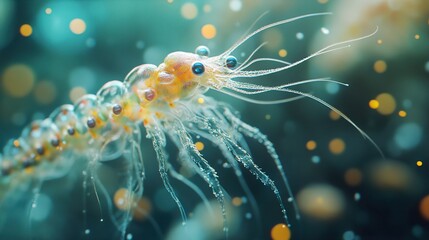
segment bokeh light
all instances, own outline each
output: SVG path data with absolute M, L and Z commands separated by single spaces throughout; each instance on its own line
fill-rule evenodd
M 33 71 L 29 66 L 21 64 L 17 64 L 8 67 L 3 73 L 2 78 L 2 82 L 4 88 L 8 94 L 14 97 L 23 97 L 29 94 L 33 88 L 35 80 L 35 75 Z
M 77 18 L 71 21 L 69 25 L 70 30 L 75 34 L 79 35 L 84 33 L 86 29 L 86 24 L 84 20 Z
M 22 26 L 21 24 L 20 31 L 21 35 L 25 37 L 27 37 L 31 36 L 31 35 L 33 31 L 32 27 L 30 26 L 32 25 L 27 24 L 23 24 Z
M 198 10 L 195 4 L 193 3 L 188 2 L 188 3 L 183 4 L 181 8 L 181 13 L 184 18 L 190 20 L 196 18 L 198 14 Z
M 212 24 L 205 24 L 201 29 L 201 33 L 204 38 L 208 39 L 212 39 L 216 36 L 217 32 L 216 27 Z
M 289 240 L 291 237 L 291 232 L 289 228 L 289 227 L 284 224 L 276 224 L 271 230 L 271 238 L 274 240 Z

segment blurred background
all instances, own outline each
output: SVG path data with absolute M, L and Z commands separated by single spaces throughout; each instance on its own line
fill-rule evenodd
M 85 93 L 95 93 L 107 80 L 122 80 L 133 67 L 145 63 L 159 64 L 168 53 L 178 50 L 192 52 L 198 45 L 208 45 L 212 55 L 220 54 L 240 38 L 260 15 L 269 11 L 254 28 L 276 21 L 309 13 L 330 11 L 332 15 L 309 18 L 268 30 L 254 37 L 234 53 L 241 62 L 262 42 L 269 41 L 255 57 L 271 57 L 291 62 L 296 61 L 330 44 L 367 35 L 379 29 L 374 36 L 354 43 L 348 48 L 317 57 L 287 71 L 248 81 L 274 85 L 312 78 L 327 77 L 350 84 L 349 87 L 323 83 L 311 83 L 294 89 L 314 94 L 342 111 L 370 136 L 386 155 L 384 160 L 377 149 L 350 124 L 321 104 L 309 99 L 302 99 L 291 103 L 271 106 L 251 104 L 211 91 L 207 94 L 227 103 L 240 112 L 244 121 L 261 129 L 273 142 L 283 162 L 302 217 L 298 222 L 290 202 L 286 206 L 292 225 L 290 229 L 282 225 L 282 215 L 273 192 L 246 172 L 244 177 L 252 190 L 258 209 L 252 208 L 251 198 L 244 193 L 230 169 L 222 164 L 221 154 L 207 142 L 202 152 L 218 171 L 222 184 L 229 193 L 228 215 L 231 239 L 429 239 L 429 141 L 428 137 L 429 97 L 429 2 L 425 0 L 269 0 L 239 0 L 77 1 L 24 1 L 0 0 L 0 146 L 4 146 L 9 139 L 18 137 L 24 127 L 33 120 L 46 118 L 57 106 L 75 101 Z M 112 222 L 105 216 L 106 221 L 99 223 L 100 215 L 96 201 L 84 205 L 81 174 L 79 169 L 70 171 L 76 178 L 65 177 L 47 181 L 41 191 L 37 207 L 29 217 L 32 196 L 31 191 L 11 197 L 0 213 L 0 239 L 117 239 Z M 150 142 L 143 137 L 142 149 L 147 171 L 144 195 L 138 204 L 147 214 L 135 215 L 126 234 L 127 239 L 225 239 L 221 221 L 212 219 L 196 194 L 179 182 L 172 182 L 189 215 L 187 228 L 181 226 L 180 213 L 164 188 L 157 169 L 157 164 Z M 279 186 L 284 200 L 289 197 L 271 160 L 259 143 L 248 140 L 255 161 Z M 211 191 L 197 176 L 188 176 L 211 199 Z M 254 66 L 259 69 L 279 66 L 274 64 Z M 106 208 L 108 200 L 101 198 L 101 208 Z M 171 148 L 171 161 L 175 160 L 175 150 Z M 280 94 L 267 96 L 281 98 L 289 95 Z M 213 211 L 221 212 L 214 200 Z M 81 211 L 91 212 L 85 219 Z

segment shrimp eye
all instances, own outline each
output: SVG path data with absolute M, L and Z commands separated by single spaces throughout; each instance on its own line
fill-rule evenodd
M 228 56 L 226 59 L 225 63 L 228 68 L 231 69 L 235 68 L 237 65 L 237 59 L 233 56 Z
M 196 75 L 200 75 L 204 73 L 205 69 L 204 65 L 200 62 L 194 62 L 192 65 L 192 72 Z
M 196 54 L 203 57 L 203 56 L 205 57 L 209 56 L 210 52 L 209 48 L 205 46 L 198 46 L 195 51 Z

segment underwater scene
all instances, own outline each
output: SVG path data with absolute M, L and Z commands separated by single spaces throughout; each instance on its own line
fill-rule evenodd
M 429 0 L 199 0 L 31 1 L 0 0 L 0 239 L 72 239 L 267 240 L 364 240 L 429 239 Z

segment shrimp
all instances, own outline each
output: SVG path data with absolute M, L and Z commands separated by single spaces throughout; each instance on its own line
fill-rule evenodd
M 45 180 L 65 176 L 74 163 L 71 159 L 78 161 L 86 161 L 87 170 L 83 172 L 85 190 L 93 187 L 96 198 L 100 203 L 100 197 L 110 199 L 113 194 L 112 189 L 105 187 L 97 176 L 97 167 L 117 159 L 121 162 L 122 180 L 118 187 L 126 189 L 124 198 L 126 202 L 119 206 L 120 212 L 112 210 L 110 214 L 124 238 L 135 204 L 131 203 L 143 194 L 145 174 L 144 164 L 140 147 L 142 126 L 146 132 L 146 137 L 151 140 L 157 159 L 160 176 L 165 187 L 178 207 L 183 223 L 187 222 L 188 215 L 169 179 L 169 174 L 192 188 L 207 202 L 205 196 L 189 181 L 174 169 L 168 158 L 166 147 L 167 143 L 171 143 L 177 147 L 181 164 L 189 166 L 207 183 L 220 206 L 223 222 L 225 235 L 228 236 L 228 227 L 226 205 L 226 193 L 215 169 L 195 145 L 195 137 L 200 136 L 213 143 L 220 151 L 234 171 L 246 193 L 251 194 L 249 188 L 241 176 L 243 168 L 250 172 L 263 184 L 271 189 L 277 201 L 285 222 L 289 224 L 286 208 L 278 187 L 267 173 L 260 168 L 250 154 L 245 138 L 255 139 L 262 144 L 275 164 L 289 195 L 288 202 L 292 203 L 298 220 L 300 216 L 282 164 L 272 142 L 257 128 L 249 125 L 241 120 L 230 106 L 206 95 L 207 90 L 214 90 L 254 104 L 277 104 L 290 102 L 302 98 L 310 98 L 338 113 L 374 145 L 379 150 L 373 140 L 352 121 L 340 111 L 321 99 L 308 93 L 295 90 L 291 87 L 317 82 L 330 82 L 346 86 L 348 85 L 328 78 L 311 79 L 272 86 L 249 83 L 241 79 L 260 77 L 287 70 L 316 56 L 349 47 L 351 43 L 372 36 L 375 32 L 366 36 L 332 44 L 300 60 L 291 63 L 271 58 L 253 58 L 254 54 L 266 43 L 261 44 L 245 59 L 240 61 L 232 54 L 245 42 L 262 31 L 284 24 L 310 17 L 325 15 L 331 13 L 314 13 L 280 21 L 264 26 L 246 35 L 224 52 L 216 56 L 210 56 L 210 50 L 204 46 L 197 47 L 194 53 L 188 52 L 175 52 L 168 54 L 160 65 L 144 64 L 136 67 L 127 74 L 123 82 L 114 80 L 106 83 L 95 95 L 85 95 L 74 105 L 66 104 L 55 110 L 47 119 L 33 122 L 25 129 L 20 137 L 9 141 L 0 156 L 2 180 L 12 186 L 20 185 L 22 180 L 31 173 L 37 190 Z M 266 101 L 258 100 L 251 96 L 272 92 L 292 93 L 291 97 Z M 248 70 L 257 62 L 277 63 L 282 66 L 261 70 Z M 37 203 L 38 189 L 33 200 Z

